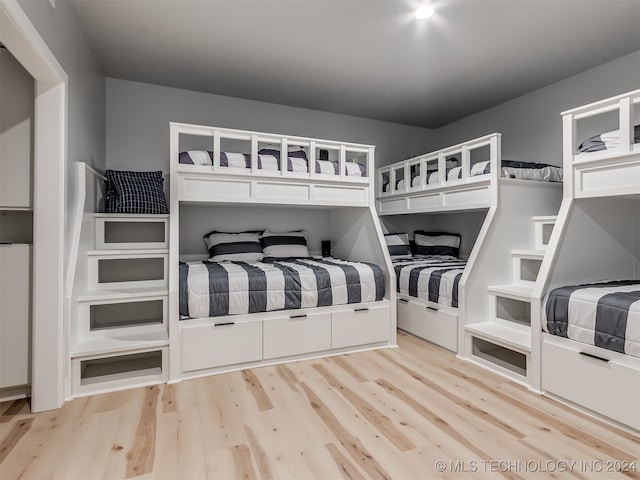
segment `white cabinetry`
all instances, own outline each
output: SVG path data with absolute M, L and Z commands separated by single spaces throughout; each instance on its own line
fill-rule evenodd
M 404 297 L 398 296 L 398 328 L 457 353 L 458 323 L 458 318 L 457 309 L 439 305 L 412 297 Z
M 371 348 L 389 344 L 391 336 L 390 303 L 387 299 L 376 302 L 259 313 L 187 320 L 180 321 L 181 341 L 181 370 L 184 377 L 200 376 L 234 369 L 314 356 L 325 356 L 360 347 Z
M 20 245 L 0 245 L 0 389 L 23 386 L 30 384 L 30 311 L 31 297 L 30 293 L 31 245 L 18 244 Z
M 31 263 L 33 235 L 32 191 L 33 159 L 34 79 L 6 49 L 0 49 L 0 103 L 1 107 L 0 122 L 0 400 L 23 397 L 29 394 L 30 372 L 31 317 Z

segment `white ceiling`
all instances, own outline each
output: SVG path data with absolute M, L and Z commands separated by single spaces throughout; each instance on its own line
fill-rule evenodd
M 98 57 L 106 76 L 432 128 L 435 128 L 640 49 L 640 0 L 433 0 L 437 13 L 427 21 L 416 21 L 412 13 L 417 3 L 413 0 L 70 0 Z

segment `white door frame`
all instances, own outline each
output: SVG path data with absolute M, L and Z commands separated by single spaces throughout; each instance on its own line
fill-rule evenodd
M 65 192 L 67 161 L 67 75 L 16 0 L 0 0 L 0 40 L 18 61 L 35 78 L 34 145 L 34 183 L 33 187 L 34 231 L 32 283 L 32 342 L 31 409 L 35 412 L 58 408 L 65 402 L 67 371 L 67 359 L 63 307 Z

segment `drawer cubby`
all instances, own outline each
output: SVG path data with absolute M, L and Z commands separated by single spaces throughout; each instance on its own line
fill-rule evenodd
M 112 288 L 139 288 L 165 287 L 168 283 L 168 255 L 164 253 L 151 253 L 145 252 L 127 253 L 119 251 L 112 253 L 105 251 L 91 252 L 89 259 L 89 280 L 91 289 Z
M 542 264 L 542 260 L 534 259 L 520 259 L 520 280 L 528 282 L 535 282 L 539 273 Z
M 472 337 L 472 355 L 477 358 L 523 377 L 527 377 L 527 355 L 477 337 Z
M 127 353 L 123 353 L 106 356 L 95 356 L 81 357 L 72 359 L 73 390 L 75 395 L 90 394 L 164 382 L 168 379 L 168 347 L 163 347 L 156 349 Z
M 168 217 L 164 215 L 139 215 L 97 214 L 95 224 L 96 249 L 145 249 L 158 248 L 163 249 L 168 247 Z
M 89 317 L 89 332 L 117 328 L 123 328 L 148 325 L 160 325 L 165 323 L 167 307 L 166 298 L 158 298 L 133 301 L 127 301 L 87 305 Z
M 495 296 L 495 318 L 527 326 L 531 326 L 531 304 L 529 301 L 525 301 L 499 296 Z

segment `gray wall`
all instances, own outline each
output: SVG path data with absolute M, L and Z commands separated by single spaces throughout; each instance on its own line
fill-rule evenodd
M 109 78 L 106 79 L 106 99 L 107 167 L 115 169 L 150 170 L 159 169 L 167 172 L 169 168 L 169 122 L 172 121 L 283 134 L 376 145 L 376 164 L 380 166 L 402 160 L 428 150 L 433 140 L 431 130 L 386 122 L 216 95 Z
M 494 132 L 502 132 L 502 148 L 503 158 L 548 163 L 558 165 L 562 165 L 562 131 L 561 112 L 576 107 L 640 88 L 640 51 L 638 51 L 582 73 L 440 128 L 436 131 L 434 147 L 440 148 Z M 591 136 L 595 133 L 592 128 Z
M 83 161 L 101 170 L 105 167 L 105 80 L 102 68 L 93 53 L 77 21 L 75 13 L 67 0 L 56 0 L 54 9 L 48 0 L 18 0 L 18 3 L 65 71 L 68 76 L 68 156 L 69 162 Z

